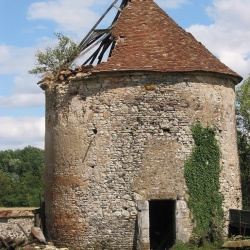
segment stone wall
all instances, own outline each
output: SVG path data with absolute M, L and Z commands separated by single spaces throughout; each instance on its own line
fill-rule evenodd
M 34 224 L 34 220 L 35 216 L 34 214 L 35 208 L 0 208 L 0 236 L 4 239 L 10 238 L 11 240 L 22 239 L 27 239 L 27 237 L 26 236 L 22 230 L 23 229 L 27 235 L 30 235 L 31 231 L 31 226 L 35 225 Z
M 46 214 L 49 236 L 57 245 L 72 246 L 77 249 L 106 246 L 110 249 L 135 249 L 140 242 L 137 227 L 138 202 L 161 199 L 177 201 L 176 217 L 176 238 L 185 241 L 189 239 L 193 227 L 186 203 L 187 196 L 183 170 L 185 160 L 190 154 L 194 143 L 190 128 L 198 118 L 204 126 L 213 126 L 217 128 L 217 136 L 221 149 L 221 191 L 224 196 L 223 210 L 228 221 L 228 208 L 241 208 L 241 197 L 236 138 L 236 131 L 234 101 L 235 96 L 233 80 L 223 78 L 218 74 L 191 74 L 115 73 L 109 74 L 93 74 L 89 76 L 78 75 L 65 82 L 48 84 L 46 92 L 46 195 Z M 144 249 L 148 249 L 149 235 L 143 235 Z M 176 197 L 185 197 L 179 202 Z M 224 230 L 227 232 L 227 222 Z

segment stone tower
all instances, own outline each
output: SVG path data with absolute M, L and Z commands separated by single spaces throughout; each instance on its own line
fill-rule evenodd
M 219 128 L 216 135 L 221 147 L 221 172 L 220 176 L 221 192 L 224 196 L 223 209 L 228 220 L 228 208 L 241 209 L 240 177 L 237 152 L 235 114 L 235 85 L 243 79 L 222 63 L 191 35 L 178 26 L 172 19 L 151 0 L 132 0 L 122 11 L 112 31 L 112 37 L 117 42 L 108 61 L 93 67 L 82 67 L 82 71 L 56 81 L 45 81 L 41 84 L 46 93 L 46 136 L 45 140 L 46 158 L 46 226 L 48 235 L 57 245 L 66 246 L 76 249 L 137 249 L 150 249 L 157 240 L 157 233 L 165 233 L 170 240 L 170 244 L 176 239 L 188 242 L 193 226 L 185 198 L 187 189 L 184 178 L 184 161 L 190 154 L 194 144 L 190 128 L 198 118 L 202 124 Z M 159 223 L 165 227 L 159 229 Z

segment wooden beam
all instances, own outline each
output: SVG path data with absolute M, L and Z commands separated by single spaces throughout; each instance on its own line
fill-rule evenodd
M 104 40 L 111 34 L 109 33 L 108 33 L 100 39 L 95 41 L 95 43 L 91 46 L 86 48 L 80 55 L 81 56 L 82 56 L 87 53 L 92 49 L 95 47 L 99 44 L 103 42 L 103 40 Z M 89 59 L 91 59 L 91 58 L 95 53 L 92 54 L 92 55 L 88 60 L 83 63 L 83 65 L 87 64 L 89 62 L 87 61 L 91 61 Z
M 84 55 L 94 48 L 95 47 L 99 45 L 98 49 L 81 65 L 85 65 L 89 63 L 93 63 L 99 54 L 98 60 L 98 64 L 102 61 L 104 53 L 106 52 L 110 46 L 110 50 L 109 55 L 110 57 L 115 46 L 115 42 L 110 39 L 112 30 L 117 19 L 118 19 L 123 8 L 125 8 L 127 5 L 131 0 L 122 0 L 119 8 L 116 4 L 119 0 L 115 0 L 109 7 L 93 27 L 79 44 L 78 46 L 80 50 L 79 56 Z M 96 29 L 99 24 L 104 18 L 112 8 L 112 7 L 116 8 L 118 10 L 114 18 L 110 27 L 106 29 Z M 69 63 L 71 63 L 76 59 L 74 58 L 70 59 Z M 99 55 L 100 50 L 101 52 Z
M 92 28 L 89 32 L 80 43 L 79 46 L 81 47 L 83 43 L 84 45 L 85 39 L 86 41 L 89 36 L 95 29 L 107 14 L 113 7 L 115 3 L 119 0 L 115 0 L 109 7 L 97 22 Z

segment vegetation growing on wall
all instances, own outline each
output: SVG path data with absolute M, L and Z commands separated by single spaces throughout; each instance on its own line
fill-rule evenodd
M 66 68 L 70 67 L 73 58 L 75 58 L 79 55 L 80 51 L 80 50 L 77 44 L 73 42 L 70 38 L 59 33 L 55 33 L 58 39 L 58 44 L 54 48 L 50 47 L 47 47 L 43 53 L 43 51 L 39 51 L 35 54 L 36 60 L 36 67 L 28 72 L 31 74 L 44 74 L 48 72 L 54 73 L 55 74 L 62 69 L 62 67 Z
M 191 127 L 194 142 L 195 144 L 190 157 L 186 160 L 184 173 L 189 195 L 188 205 L 193 217 L 195 226 L 193 232 L 196 239 L 206 241 L 206 240 L 213 241 L 217 241 L 220 239 L 220 235 L 223 223 L 223 213 L 222 206 L 223 198 L 219 191 L 220 187 L 219 179 L 220 167 L 220 149 L 217 141 L 215 137 L 215 129 L 208 127 L 203 128 L 199 121 Z
M 38 148 L 30 147 L 30 146 L 20 150 L 10 150 L 0 151 L 0 207 L 27 207 L 40 206 L 40 196 L 42 199 L 44 192 L 44 150 Z

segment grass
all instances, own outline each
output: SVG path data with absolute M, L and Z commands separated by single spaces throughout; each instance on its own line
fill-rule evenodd
M 185 243 L 178 241 L 177 241 L 173 247 L 172 246 L 171 250 L 192 250 L 190 249 L 195 250 L 212 250 L 212 249 L 214 250 L 221 249 L 220 245 L 218 244 L 206 243 L 205 245 L 198 247 L 199 246 L 194 246 L 189 243 Z

